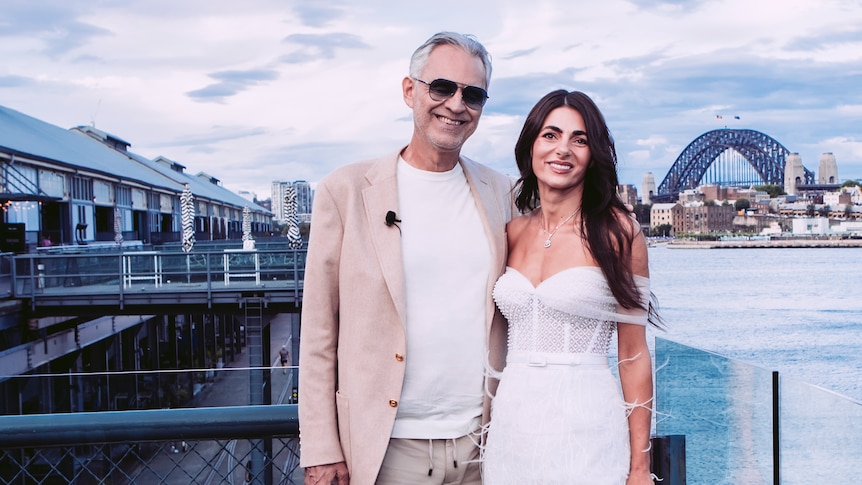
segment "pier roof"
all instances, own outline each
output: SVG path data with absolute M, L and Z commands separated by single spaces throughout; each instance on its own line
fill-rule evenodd
M 270 213 L 272 212 L 219 185 L 212 183 L 207 179 L 185 173 L 171 168 L 173 166 L 185 167 L 181 164 L 162 156 L 151 159 L 130 152 L 129 156 L 137 162 L 182 185 L 188 183 L 191 191 L 194 196 L 223 202 L 241 207 L 248 206 L 252 211 Z
M 136 182 L 178 194 L 182 192 L 184 185 L 188 184 L 194 196 L 239 207 L 249 206 L 253 211 L 271 214 L 270 211 L 207 179 L 182 172 L 185 167 L 179 163 L 161 156 L 150 159 L 126 150 L 131 144 L 125 140 L 92 127 L 79 127 L 69 130 L 42 121 L 7 107 L 0 105 L 0 150 L 19 156 L 53 163 L 71 169 L 81 169 L 102 174 L 106 177 Z M 124 146 L 120 149 L 106 144 L 105 139 Z
M 99 173 L 109 177 L 138 182 L 177 193 L 183 191 L 183 186 L 159 173 L 149 169 L 122 153 L 109 147 L 79 131 L 70 131 L 34 118 L 4 106 L 0 105 L 0 150 L 4 149 L 19 156 L 50 162 L 73 169 L 77 168 Z

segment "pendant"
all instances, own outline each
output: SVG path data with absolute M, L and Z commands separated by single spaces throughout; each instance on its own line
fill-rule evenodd
M 545 240 L 544 245 L 543 243 L 544 248 L 549 248 L 551 246 L 551 242 L 550 238 L 549 238 Z

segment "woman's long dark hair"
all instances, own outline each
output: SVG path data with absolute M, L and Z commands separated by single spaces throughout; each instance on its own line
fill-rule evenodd
M 557 90 L 546 95 L 534 106 L 528 115 L 515 147 L 515 155 L 520 177 L 515 187 L 515 202 L 518 209 L 523 213 L 536 209 L 540 204 L 537 178 L 532 168 L 532 148 L 549 113 L 558 107 L 567 106 L 579 112 L 584 119 L 591 159 L 583 181 L 584 188 L 581 209 L 581 234 L 586 235 L 589 250 L 601 269 L 614 296 L 620 305 L 627 309 L 638 308 L 648 310 L 654 323 L 659 320 L 652 306 L 645 308 L 635 284 L 631 264 L 633 235 L 621 221 L 629 211 L 617 195 L 618 177 L 616 170 L 617 158 L 613 139 L 602 114 L 593 101 L 584 92 Z

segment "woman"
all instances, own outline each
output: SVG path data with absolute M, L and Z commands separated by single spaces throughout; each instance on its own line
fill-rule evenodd
M 529 113 L 514 151 L 521 176 L 516 187 L 516 206 L 525 214 L 511 221 L 507 227 L 509 250 L 507 271 L 497 282 L 493 296 L 509 323 L 508 357 L 494 401 L 483 463 L 485 484 L 652 484 L 648 451 L 653 394 L 651 361 L 644 330 L 648 320 L 659 321 L 650 310 L 647 247 L 639 227 L 617 195 L 616 151 L 604 118 L 592 100 L 582 93 L 559 90 L 545 95 Z M 609 344 L 615 329 L 618 335 L 619 372 L 622 394 L 608 366 Z

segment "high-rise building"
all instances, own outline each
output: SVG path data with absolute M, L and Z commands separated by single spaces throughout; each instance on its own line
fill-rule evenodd
M 631 184 L 619 184 L 618 187 L 618 194 L 621 200 L 632 207 L 636 206 L 638 203 L 638 197 L 637 190 L 635 186 Z
M 295 181 L 294 186 L 297 196 L 297 213 L 298 223 L 310 222 L 312 209 L 313 197 L 313 190 L 309 182 L 305 181 Z
M 293 186 L 297 195 L 297 216 L 298 222 L 310 222 L 313 197 L 313 191 L 309 182 L 302 180 L 296 181 L 272 181 L 271 197 L 272 211 L 275 215 L 274 218 L 280 222 L 284 222 L 287 216 L 285 210 L 284 199 L 287 186 Z

